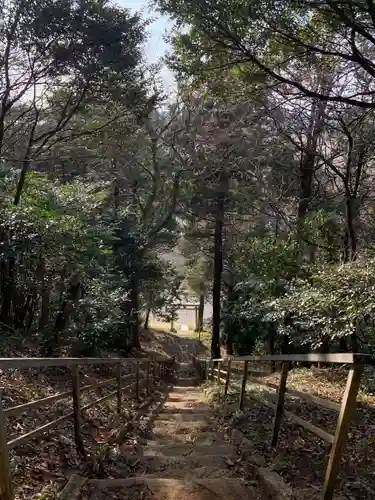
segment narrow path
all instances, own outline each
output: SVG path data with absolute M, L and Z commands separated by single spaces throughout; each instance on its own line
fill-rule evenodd
M 93 500 L 107 500 L 111 499 L 136 500 L 211 500 L 217 499 L 234 500 L 242 499 L 257 500 L 261 498 L 257 488 L 249 485 L 240 475 L 236 475 L 237 454 L 233 446 L 226 440 L 224 435 L 216 432 L 209 407 L 202 402 L 202 393 L 195 383 L 194 374 L 191 364 L 181 364 L 179 380 L 170 393 L 162 411 L 154 422 L 153 433 L 151 437 L 138 453 L 137 468 L 137 477 L 131 478 L 90 481 L 91 485 L 90 492 L 82 498 Z

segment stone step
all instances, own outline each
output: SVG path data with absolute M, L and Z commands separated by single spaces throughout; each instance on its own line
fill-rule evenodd
M 153 444 L 149 442 L 143 452 L 143 456 L 194 456 L 198 455 L 202 456 L 211 455 L 236 456 L 236 453 L 232 445 L 228 444 L 217 444 L 215 443 L 207 445 L 203 444 L 189 443 L 170 445 L 165 445 L 157 443 Z
M 170 413 L 175 414 L 177 413 L 186 415 L 189 414 L 200 413 L 198 414 L 204 413 L 208 414 L 209 406 L 197 403 L 188 402 L 172 403 L 166 402 L 163 409 L 161 415 Z
M 155 435 L 155 440 L 148 441 L 147 443 L 157 444 L 165 444 L 163 445 L 172 444 L 194 443 L 199 444 L 210 445 L 214 443 L 223 444 L 228 443 L 230 438 L 226 439 L 225 436 L 215 432 L 193 432 L 193 431 L 188 434 L 160 435 Z
M 176 404 L 197 405 L 203 404 L 202 398 L 200 394 L 195 396 L 194 395 L 184 396 L 179 394 L 181 393 L 176 393 L 175 395 L 171 395 L 167 397 L 165 404 L 170 404 L 171 406 Z
M 202 412 L 185 412 L 182 410 L 178 412 L 175 411 L 167 412 L 162 411 L 159 415 L 155 422 L 156 424 L 159 420 L 176 422 L 181 421 L 193 421 L 191 422 L 200 421 L 204 421 L 211 420 L 212 416 L 206 411 Z
M 119 498 L 130 498 L 125 491 L 132 488 L 132 498 L 136 499 L 153 500 L 214 500 L 218 499 L 233 500 L 237 500 L 240 498 L 251 500 L 259 498 L 255 489 L 253 486 L 248 486 L 244 480 L 240 479 L 222 478 L 185 480 L 179 479 L 155 478 L 138 477 L 134 478 L 105 480 L 88 480 L 88 487 L 91 487 L 94 495 L 100 490 L 104 490 L 109 493 L 106 496 L 107 500 L 111 498 L 111 492 L 116 492 Z M 94 499 L 95 496 L 88 497 Z
M 167 401 L 169 403 L 185 403 L 183 402 L 190 403 L 198 403 L 202 401 L 202 399 L 201 394 L 193 395 L 187 395 L 184 393 L 175 393 L 172 395 L 168 396 Z
M 176 468 L 171 469 L 159 470 L 157 472 L 144 475 L 142 477 L 150 478 L 155 477 L 164 478 L 190 479 L 199 478 L 207 479 L 208 478 L 216 478 L 233 477 L 230 469 L 224 469 L 221 467 L 215 467 L 210 465 L 208 466 L 202 466 L 194 469 L 189 468 L 181 472 L 181 468 Z
M 210 431 L 214 430 L 214 425 L 207 421 L 203 419 L 186 421 L 178 421 L 171 419 L 164 419 L 160 416 L 154 423 L 154 426 L 152 430 L 154 436 L 160 435 L 165 436 L 179 434 L 193 434 L 196 432 L 203 432 Z
M 202 392 L 200 388 L 194 385 L 191 386 L 179 385 L 178 384 L 173 386 L 173 388 L 170 392 L 170 394 L 185 394 L 186 396 L 199 395 L 202 397 Z
M 157 474 L 165 472 L 167 476 L 184 478 L 183 477 L 192 470 L 204 467 L 213 467 L 221 469 L 224 476 L 228 476 L 228 472 L 233 466 L 237 459 L 236 457 L 228 457 L 221 455 L 209 455 L 167 456 L 141 456 L 132 454 L 122 458 L 115 464 L 119 469 L 124 468 L 124 475 L 129 475 L 129 468 L 136 468 L 137 474 Z
M 179 377 L 178 381 L 178 385 L 174 387 L 179 387 L 188 391 L 191 389 L 196 388 L 200 389 L 199 388 L 197 385 L 197 381 L 196 379 L 191 377 L 192 376 L 189 376 L 185 377 Z

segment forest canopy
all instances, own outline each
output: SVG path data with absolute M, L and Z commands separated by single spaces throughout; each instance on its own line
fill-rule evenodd
M 212 354 L 219 357 L 221 343 L 231 353 L 350 350 L 374 353 L 374 228 L 375 9 L 369 1 L 214 1 L 157 0 L 156 8 L 175 22 L 169 36 L 171 49 L 165 63 L 175 72 L 177 92 L 167 96 L 156 67 L 144 56 L 150 21 L 115 4 L 97 0 L 14 0 L 1 3 L 0 50 L 0 189 L 2 194 L 0 217 L 0 325 L 3 336 L 34 340 L 44 355 L 56 355 L 67 349 L 78 355 L 111 348 L 126 353 L 139 346 L 141 327 L 148 328 L 150 315 L 167 316 L 187 288 L 199 306 L 198 330 L 203 329 L 204 304 L 212 302 Z M 164 257 L 173 251 L 184 257 L 183 270 Z

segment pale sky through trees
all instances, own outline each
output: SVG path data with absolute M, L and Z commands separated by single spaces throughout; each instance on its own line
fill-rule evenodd
M 150 34 L 148 42 L 146 46 L 146 53 L 149 63 L 155 63 L 170 50 L 170 46 L 163 38 L 166 33 L 171 27 L 171 23 L 167 17 L 159 15 L 156 12 L 149 8 L 149 0 L 118 0 L 118 4 L 127 8 L 133 11 L 142 11 L 145 17 L 151 17 L 155 19 L 149 29 Z M 175 86 L 174 78 L 172 73 L 165 65 L 161 71 L 161 76 L 164 86 L 166 92 L 173 90 Z

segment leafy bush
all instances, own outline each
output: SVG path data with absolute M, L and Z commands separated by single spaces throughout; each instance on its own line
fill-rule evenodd
M 369 258 L 347 263 L 336 263 L 328 264 L 320 261 L 310 264 L 301 260 L 301 249 L 291 240 L 276 242 L 267 236 L 262 238 L 253 238 L 238 247 L 235 253 L 237 277 L 241 278 L 226 297 L 224 312 L 224 339 L 231 335 L 238 352 L 250 352 L 259 340 L 271 341 L 277 350 L 286 349 L 290 351 L 307 352 L 311 349 L 322 349 L 331 346 L 334 350 L 351 348 L 346 342 L 348 338 L 360 343 L 353 348 L 361 348 L 372 353 L 375 348 L 375 260 Z

